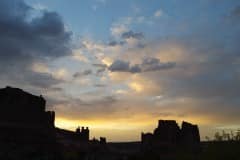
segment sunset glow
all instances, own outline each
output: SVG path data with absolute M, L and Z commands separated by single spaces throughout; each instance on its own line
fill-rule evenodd
M 56 119 L 55 123 L 57 127 L 74 130 L 79 126 L 89 127 L 91 138 L 95 137 L 106 136 L 109 141 L 135 141 L 140 140 L 141 131 L 150 132 L 155 128 L 159 119 L 176 120 L 180 126 L 183 120 L 199 125 L 202 140 L 206 136 L 213 137 L 214 133 L 222 129 L 231 130 L 238 130 L 240 122 L 240 102 L 239 98 L 240 84 L 240 38 L 240 1 L 234 0 L 222 0 L 218 1 L 210 0 L 187 1 L 165 0 L 122 0 L 118 1 L 104 0 L 69 1 L 65 0 L 11 0 L 11 2 L 4 1 L 0 7 L 0 71 L 5 74 L 0 77 L 0 87 L 11 86 L 22 89 L 35 95 L 42 95 L 46 100 L 47 110 L 56 111 Z

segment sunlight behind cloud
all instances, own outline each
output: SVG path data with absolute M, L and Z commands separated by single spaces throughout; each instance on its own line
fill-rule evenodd
M 142 92 L 143 92 L 144 88 L 140 83 L 136 82 L 131 82 L 129 85 L 130 88 L 135 91 L 139 93 Z
M 63 68 L 62 68 L 60 69 L 59 69 L 53 73 L 54 77 L 56 77 L 58 79 L 66 79 L 68 75 L 68 73 L 67 69 Z
M 47 65 L 42 63 L 35 63 L 32 65 L 32 69 L 34 72 L 45 73 L 50 73 L 50 71 Z
M 108 57 L 104 57 L 102 60 L 102 63 L 108 66 L 110 66 L 113 62 L 113 60 L 112 59 Z
M 88 60 L 81 52 L 81 50 L 75 50 L 73 54 L 73 59 L 84 62 L 88 62 Z

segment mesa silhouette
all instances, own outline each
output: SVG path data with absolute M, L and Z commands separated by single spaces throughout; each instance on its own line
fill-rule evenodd
M 45 107 L 46 103 L 45 99 L 41 96 L 35 96 L 17 88 L 7 87 L 0 90 L 0 104 L 1 108 L 0 117 L 0 141 L 3 142 L 27 143 L 44 144 L 49 144 L 49 143 L 53 144 L 55 141 L 55 125 L 54 127 L 55 113 L 52 111 L 45 111 Z
M 175 145 L 179 144 L 188 145 L 199 145 L 200 141 L 200 136 L 198 126 L 187 122 L 183 122 L 182 124 L 182 128 L 179 127 L 175 120 L 159 120 L 158 125 L 158 127 L 154 130 L 153 134 L 151 133 L 142 133 L 141 137 L 142 143 L 145 146 L 150 147 L 148 146 L 153 146 L 159 144 L 168 144 Z
M 162 156 L 164 150 L 167 148 L 169 152 L 173 152 L 179 146 L 189 146 L 195 149 L 199 147 L 200 143 L 200 138 L 198 126 L 183 121 L 181 129 L 174 120 L 159 120 L 158 126 L 153 133 L 142 133 L 141 138 L 141 142 L 121 143 L 107 143 L 106 138 L 100 136 L 100 140 L 93 138 L 91 141 L 89 137 L 90 132 L 88 127 L 77 127 L 76 132 L 54 127 L 55 119 L 55 111 L 46 111 L 46 100 L 41 96 L 35 96 L 20 89 L 7 86 L 6 88 L 0 89 L 0 104 L 1 108 L 0 117 L 0 149 L 9 148 L 14 144 L 15 148 L 20 148 L 26 146 L 31 149 L 23 154 L 28 156 L 28 153 L 34 149 L 35 152 L 43 152 L 49 155 L 53 153 L 55 159 L 61 159 L 63 153 L 70 151 L 74 151 L 81 154 L 80 157 L 85 158 L 92 158 L 99 159 L 97 158 L 112 159 L 122 157 L 130 157 L 134 155 L 137 155 L 153 153 L 159 156 Z M 11 154 L 12 150 L 10 149 L 6 149 L 6 154 L 0 154 L 0 158 L 6 158 L 6 155 Z

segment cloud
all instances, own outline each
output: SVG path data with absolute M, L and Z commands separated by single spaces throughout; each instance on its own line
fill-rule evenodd
M 79 50 L 74 50 L 73 53 L 72 58 L 78 61 L 84 62 L 87 63 L 89 61 L 87 57 L 86 56 L 82 54 L 81 50 L 77 49 Z
M 103 73 L 106 69 L 107 68 L 101 68 L 96 70 L 98 71 L 95 73 L 99 74 Z
M 144 37 L 143 33 L 139 32 L 138 33 L 134 33 L 134 32 L 130 30 L 130 31 L 122 33 L 122 36 L 120 36 L 124 39 L 134 38 L 135 39 L 143 39 Z
M 142 70 L 145 72 L 150 71 L 154 71 L 168 69 L 174 68 L 176 65 L 176 63 L 174 62 L 161 63 L 159 59 L 155 58 L 147 58 L 143 59 L 143 61 L 141 65 Z
M 103 87 L 107 87 L 106 86 L 105 84 L 96 84 L 93 86 L 101 88 Z
M 123 32 L 118 34 L 119 35 L 115 37 L 115 40 L 110 40 L 112 41 L 108 42 L 106 47 L 110 47 L 114 48 L 124 49 L 124 47 L 135 48 L 143 48 L 145 47 L 144 38 L 144 34 L 141 32 L 135 32 L 131 30 L 127 30 Z
M 110 31 L 113 37 L 114 36 L 116 38 L 118 38 L 125 32 L 129 31 L 129 27 L 133 21 L 133 17 L 124 17 L 120 19 L 115 23 L 113 23 L 110 29 Z
M 141 64 L 130 65 L 130 62 L 125 61 L 121 60 L 115 60 L 108 68 L 110 71 L 115 72 L 124 72 L 137 73 L 144 72 L 155 71 L 169 69 L 174 68 L 176 65 L 177 64 L 173 62 L 161 63 L 159 59 L 155 58 L 152 58 L 148 57 L 150 58 L 145 58 L 143 59 Z
M 107 68 L 107 65 L 105 64 L 93 64 L 93 66 L 95 66 L 99 68 Z
M 68 117 L 72 117 L 76 118 L 80 116 L 80 117 L 85 119 L 100 118 L 101 116 L 105 116 L 106 117 L 115 112 L 118 108 L 114 106 L 117 102 L 118 104 L 118 99 L 114 96 L 110 95 L 106 96 L 104 95 L 98 95 L 97 98 L 92 99 L 88 100 L 84 100 L 80 98 L 76 98 L 68 97 L 67 100 L 59 100 L 53 99 L 51 100 L 51 104 L 54 108 L 54 109 L 58 111 L 58 116 L 61 117 L 61 116 Z
M 128 62 L 126 62 L 121 60 L 117 60 L 115 61 L 110 65 L 108 69 L 113 72 L 119 71 L 122 72 L 129 72 L 130 63 Z
M 70 54 L 70 50 L 67 46 L 69 42 L 70 38 L 70 33 L 65 31 L 64 26 L 58 14 L 53 12 L 44 12 L 43 16 L 34 19 L 30 22 L 26 22 L 25 17 L 20 18 L 18 17 L 14 17 L 18 20 L 10 19 L 12 18 L 7 19 L 7 17 L 15 16 L 6 14 L 4 18 L 0 14 L 0 24 L 1 28 L 0 32 L 2 36 L 1 35 L 0 41 L 1 57 L 3 53 L 6 61 L 7 58 L 12 58 L 18 56 L 25 56 L 31 58 L 53 58 L 62 56 Z
M 112 41 L 107 44 L 110 46 L 115 46 L 119 44 L 115 41 Z
M 107 65 L 105 64 L 93 64 L 93 67 L 94 65 L 97 69 L 97 72 L 95 73 L 100 74 L 103 72 L 107 69 Z
M 0 66 L 2 73 L 5 73 L 5 78 L 10 80 L 14 80 L 20 83 L 20 82 L 25 83 L 24 80 L 31 85 L 42 86 L 47 87 L 47 84 L 43 84 L 38 81 L 40 80 L 45 81 L 49 81 L 49 85 L 53 85 L 52 81 L 53 82 L 59 83 L 60 82 L 51 76 L 52 75 L 39 73 L 31 69 L 34 63 L 45 63 L 46 61 L 69 55 L 71 54 L 70 46 L 71 36 L 71 32 L 66 31 L 64 24 L 60 16 L 55 12 L 50 12 L 46 10 L 43 11 L 41 16 L 32 18 L 30 14 L 36 10 L 32 7 L 27 5 L 24 1 L 18 0 L 1 0 L 0 4 Z M 14 77 L 19 74 L 19 73 L 23 74 L 21 82 L 19 78 Z
M 0 14 L 1 20 L 9 21 L 13 21 L 16 18 L 21 18 L 19 19 L 25 18 L 28 12 L 30 11 L 31 7 L 25 4 L 23 1 L 19 0 L 2 0 L 0 3 L 1 3 L 0 8 Z
M 50 87 L 63 82 L 62 80 L 54 78 L 51 74 L 45 73 L 33 73 L 35 72 L 31 73 L 31 72 L 25 77 L 21 77 L 23 78 L 22 81 L 26 81 L 27 83 L 27 84 L 41 88 L 50 88 Z M 27 75 L 26 73 L 25 75 Z
M 111 41 L 104 43 L 97 41 L 83 41 L 81 48 L 72 54 L 69 45 L 71 38 L 71 33 L 67 31 L 61 18 L 56 12 L 50 12 L 44 9 L 38 17 L 31 17 L 35 9 L 19 0 L 0 0 L 0 73 L 0 85 L 8 83 L 20 86 L 30 86 L 42 90 L 46 88 L 48 95 L 52 94 L 50 104 L 57 105 L 56 110 L 60 116 L 77 119 L 104 119 L 116 122 L 116 119 L 123 119 L 127 121 L 136 120 L 139 124 L 145 116 L 144 122 L 151 124 L 161 117 L 180 118 L 173 115 L 186 115 L 184 119 L 202 123 L 211 120 L 207 123 L 234 123 L 239 124 L 239 105 L 240 75 L 239 69 L 240 65 L 239 50 L 239 25 L 235 25 L 221 21 L 221 17 L 225 12 L 217 10 L 224 7 L 218 7 L 213 14 L 208 11 L 196 19 L 191 18 L 200 12 L 195 8 L 190 11 L 178 13 L 178 21 L 170 15 L 158 25 L 156 21 L 149 29 L 146 25 L 149 20 L 154 21 L 165 13 L 157 11 L 150 16 L 126 17 L 113 24 L 111 28 Z M 70 75 L 71 82 L 66 82 L 62 78 L 66 73 L 65 71 L 51 68 L 54 60 L 59 58 L 59 69 L 64 64 L 75 75 Z M 239 24 L 239 6 L 229 8 L 225 18 L 230 18 L 229 22 L 233 21 Z M 88 62 L 87 67 L 91 69 L 76 72 L 76 68 L 81 68 L 82 62 Z M 64 57 L 69 55 L 80 62 L 67 63 L 72 61 Z M 84 95 L 90 89 L 95 96 Z M 136 32 L 135 28 L 142 29 L 147 32 Z M 145 34 L 149 34 L 149 38 L 144 39 Z M 93 76 L 96 72 L 102 76 Z M 143 130 L 142 121 L 139 130 Z M 161 75 L 157 72 L 162 70 Z M 75 96 L 76 100 L 70 97 Z M 75 67 L 75 63 L 80 66 Z M 113 92 L 115 96 L 110 96 Z
M 46 64 L 42 63 L 35 63 L 32 65 L 32 69 L 34 72 L 43 73 L 50 73 L 50 69 L 49 68 Z
M 220 12 L 213 14 L 206 19 L 205 15 L 211 14 L 207 11 L 203 17 L 201 16 L 196 20 L 191 17 L 199 13 L 198 10 L 192 15 L 187 11 L 184 13 L 179 13 L 179 21 L 169 15 L 166 25 L 163 18 L 161 25 L 164 32 L 155 36 L 162 35 L 157 39 L 146 40 L 146 46 L 140 49 L 126 42 L 123 46 L 119 45 L 119 41 L 127 39 L 122 38 L 123 34 L 130 31 L 131 25 L 124 25 L 126 31 L 120 31 L 113 41 L 99 45 L 99 43 L 88 45 L 89 52 L 101 55 L 94 67 L 102 71 L 109 70 L 103 74 L 104 81 L 95 82 L 91 84 L 106 84 L 109 86 L 105 87 L 95 85 L 93 88 L 95 89 L 94 93 L 104 93 L 106 96 L 110 92 L 115 94 L 120 100 L 112 104 L 110 99 L 105 99 L 81 102 L 77 103 L 71 110 L 67 108 L 63 113 L 78 111 L 74 113 L 76 120 L 81 115 L 86 116 L 83 118 L 96 117 L 99 119 L 105 118 L 109 121 L 109 115 L 113 117 L 111 120 L 116 122 L 116 119 L 124 119 L 138 117 L 141 121 L 144 116 L 148 116 L 147 121 L 151 123 L 162 117 L 166 117 L 170 119 L 187 120 L 200 124 L 207 123 L 213 125 L 217 123 L 228 124 L 239 123 L 239 92 L 240 88 L 239 83 L 240 78 L 239 73 L 239 27 L 235 25 L 221 21 L 221 17 L 216 17 Z M 238 14 L 237 7 L 232 7 L 226 15 L 234 15 L 231 20 L 236 20 Z M 112 60 L 105 62 L 108 65 L 96 64 L 108 56 Z M 126 34 L 126 38 L 136 41 L 133 37 L 135 30 L 133 30 L 131 35 Z M 106 101 L 108 101 L 111 107 L 104 107 Z M 184 28 L 184 32 L 179 32 L 179 28 Z M 157 72 L 150 72 L 164 70 L 161 74 Z M 158 31 L 153 29 L 151 33 L 155 33 Z M 184 15 L 184 22 L 180 17 Z M 86 102 L 96 102 L 91 104 Z M 184 115 L 184 117 L 179 117 L 179 115 Z M 112 50 L 118 48 L 118 51 Z M 131 74 L 133 73 L 142 73 L 140 74 Z M 160 24 L 156 26 L 158 29 Z M 224 12 L 221 11 L 221 16 Z M 213 16 L 215 20 L 212 20 Z
M 156 16 L 157 18 L 162 16 L 163 12 L 162 10 L 157 10 L 154 14 L 155 18 Z
M 108 46 L 114 46 L 112 47 L 117 46 L 119 45 L 122 46 L 127 43 L 124 41 L 116 42 L 118 41 L 110 41 L 108 44 Z
M 137 64 L 132 66 L 129 68 L 129 70 L 132 74 L 133 73 L 140 73 L 142 70 L 140 65 Z
M 110 28 L 111 34 L 115 37 L 119 37 L 121 35 L 123 35 L 121 34 L 128 31 L 128 27 L 126 25 L 122 24 L 120 25 L 114 25 Z
M 39 11 L 43 10 L 47 10 L 48 8 L 48 7 L 40 3 L 37 3 L 32 6 L 35 10 L 41 10 Z
M 85 70 L 81 72 L 76 72 L 73 76 L 74 78 L 78 78 L 84 76 L 86 76 L 92 74 L 92 70 L 88 69 L 89 70 Z

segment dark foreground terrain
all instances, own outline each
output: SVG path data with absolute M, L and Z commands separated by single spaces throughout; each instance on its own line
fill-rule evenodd
M 0 159 L 3 160 L 239 160 L 240 158 L 239 152 L 240 146 L 240 142 L 202 142 L 201 147 L 199 151 L 195 151 L 190 148 L 184 148 L 180 147 L 174 148 L 164 148 L 156 152 L 142 152 L 140 148 L 140 143 L 109 143 L 103 146 L 101 145 L 96 145 L 92 144 L 88 146 L 88 151 L 81 151 L 76 149 L 66 148 L 62 146 L 64 148 L 57 148 L 56 151 L 46 151 L 46 149 L 39 147 L 40 148 L 35 147 L 33 148 L 27 145 L 23 145 L 19 146 L 18 144 L 11 143 L 3 145 L 1 143 L 0 152 Z

